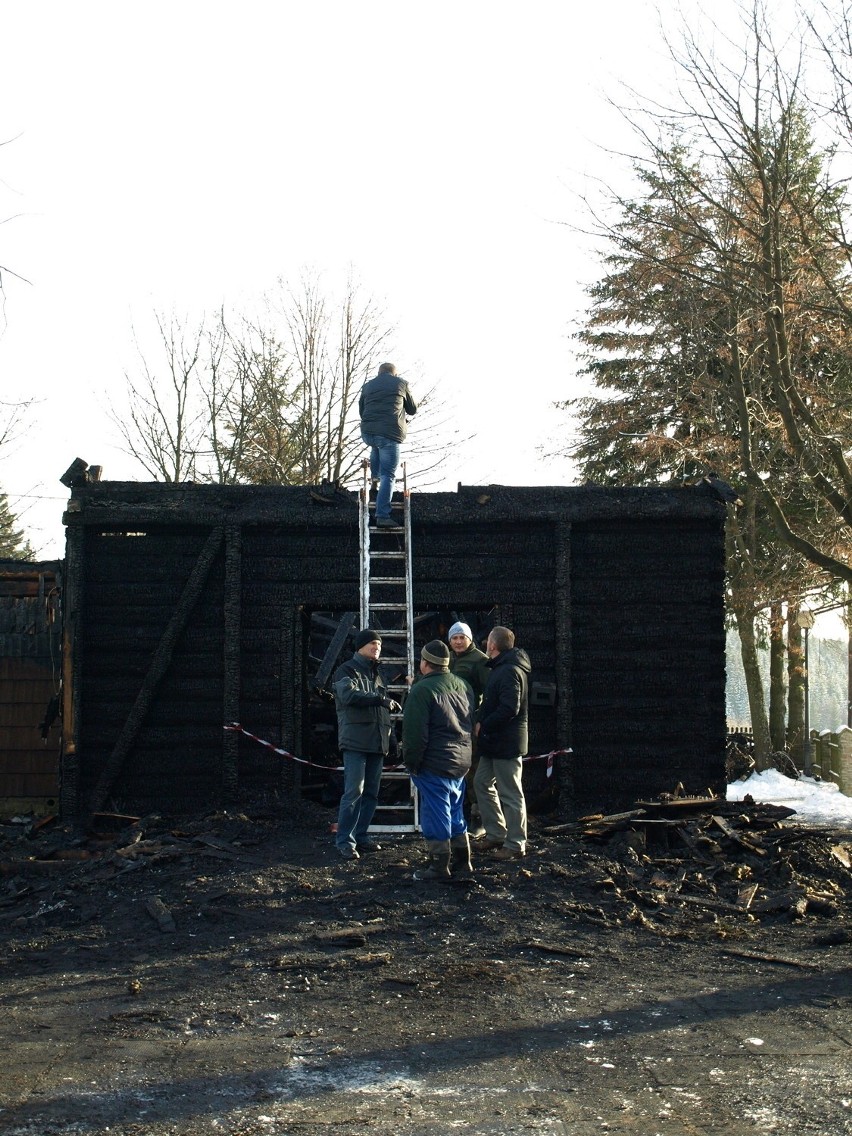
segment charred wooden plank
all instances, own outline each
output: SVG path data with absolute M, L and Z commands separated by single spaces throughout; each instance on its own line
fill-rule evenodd
M 711 818 L 712 822 L 730 839 L 736 842 L 749 851 L 761 856 L 766 856 L 766 849 L 760 847 L 756 840 L 750 840 L 735 830 L 725 818 L 715 814 Z
M 744 950 L 725 948 L 721 953 L 727 956 L 741 958 L 806 969 L 821 970 L 821 965 L 802 960 Z

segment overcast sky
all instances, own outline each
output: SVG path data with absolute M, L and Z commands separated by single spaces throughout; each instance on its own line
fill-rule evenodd
M 142 469 L 123 453 L 107 405 L 122 405 L 125 372 L 136 364 L 132 333 L 157 311 L 196 312 L 224 304 L 249 311 L 280 276 L 294 278 L 306 265 L 334 284 L 352 266 L 365 291 L 381 299 L 397 329 L 395 363 L 422 384 L 438 384 L 462 439 L 446 464 L 443 489 L 466 483 L 548 484 L 572 480 L 569 462 L 542 462 L 535 449 L 557 430 L 569 441 L 570 423 L 551 409 L 552 400 L 579 394 L 570 337 L 596 270 L 588 242 L 572 226 L 586 224 L 579 194 L 624 176 L 629 135 L 606 97 L 622 98 L 621 82 L 647 90 L 666 70 L 654 6 L 644 0 L 609 0 L 584 6 L 560 0 L 438 0 L 428 5 L 370 0 L 108 2 L 4 4 L 0 70 L 0 264 L 28 279 L 24 285 L 5 272 L 4 326 L 0 338 L 0 399 L 36 397 L 28 430 L 0 466 L 0 481 L 42 557 L 63 555 L 61 474 L 75 456 L 103 466 L 106 479 L 145 478 Z M 662 0 L 663 18 L 674 20 L 677 5 Z

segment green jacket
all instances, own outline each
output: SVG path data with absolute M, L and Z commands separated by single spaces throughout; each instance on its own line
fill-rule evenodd
M 458 655 L 451 651 L 449 668 L 452 673 L 465 680 L 471 687 L 475 695 L 474 710 L 480 705 L 491 672 L 488 663 L 488 656 L 471 643 L 469 647 L 462 653 Z
M 406 698 L 403 713 L 403 760 L 410 773 L 430 773 L 441 777 L 462 778 L 471 766 L 472 694 L 469 685 L 458 677 L 448 672 L 432 672 L 413 685 Z

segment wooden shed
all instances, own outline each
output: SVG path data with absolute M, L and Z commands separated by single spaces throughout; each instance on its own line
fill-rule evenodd
M 357 495 L 341 489 L 100 483 L 75 489 L 66 513 L 65 691 L 61 805 L 67 814 L 106 806 L 125 811 L 191 809 L 266 787 L 302 792 L 316 772 L 223 728 L 233 721 L 307 761 L 334 762 L 334 715 L 312 687 L 338 621 L 359 606 L 359 536 Z M 426 642 L 461 617 L 483 638 L 495 623 L 510 626 L 532 659 L 530 756 L 570 748 L 573 754 L 556 762 L 563 809 L 611 808 L 683 783 L 687 791 L 725 790 L 724 506 L 709 488 L 687 487 L 623 489 L 487 486 L 411 495 L 413 581 L 418 641 Z M 552 785 L 543 760 L 529 762 L 525 772 L 532 794 Z
M 61 620 L 60 616 L 61 566 L 59 561 L 31 562 L 4 559 L 0 561 L 0 809 L 5 814 L 20 812 L 43 813 L 57 809 L 59 796 L 59 750 L 58 699 L 61 675 Z

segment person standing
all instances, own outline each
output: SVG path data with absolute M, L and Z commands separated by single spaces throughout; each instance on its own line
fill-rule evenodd
M 362 439 L 370 448 L 370 467 L 372 481 L 378 484 L 376 503 L 376 525 L 382 527 L 396 527 L 391 515 L 391 501 L 400 454 L 400 445 L 407 436 L 406 414 L 413 416 L 417 411 L 417 406 L 406 381 L 397 375 L 395 366 L 390 363 L 381 363 L 376 376 L 364 384 L 359 399 Z
M 490 673 L 487 655 L 475 646 L 471 629 L 468 624 L 458 621 L 451 626 L 448 633 L 448 640 L 451 650 L 450 671 L 462 678 L 471 686 L 474 694 L 474 715 L 480 706 Z M 484 835 L 479 808 L 477 803 L 474 781 L 478 760 L 476 741 L 474 739 L 471 768 L 466 777 L 466 791 L 470 815 L 470 835 L 475 838 Z
M 379 632 L 367 628 L 358 632 L 354 640 L 355 654 L 335 671 L 332 682 L 338 722 L 338 745 L 342 754 L 344 770 L 344 791 L 340 802 L 335 842 L 338 853 L 346 860 L 357 860 L 361 854 L 376 851 L 379 846 L 367 836 L 375 812 L 385 757 L 389 750 L 391 727 L 390 713 L 400 712 L 400 706 L 387 692 L 379 672 L 381 637 Z
M 403 715 L 403 760 L 419 793 L 421 829 L 429 851 L 429 864 L 415 874 L 415 879 L 429 880 L 472 877 L 470 847 L 463 810 L 465 777 L 471 761 L 472 695 L 467 682 L 449 672 L 450 651 L 441 640 L 433 640 L 422 647 L 419 667 L 422 679 L 413 685 L 406 699 Z
M 478 744 L 479 761 L 475 779 L 475 788 L 486 836 L 477 844 L 484 851 L 493 850 L 494 858 L 504 860 L 523 858 L 526 853 L 527 817 L 522 785 L 522 758 L 528 747 L 528 682 L 531 666 L 527 652 L 515 647 L 515 634 L 508 628 L 496 625 L 489 634 L 486 647 L 491 672 L 484 694 L 475 730 Z

